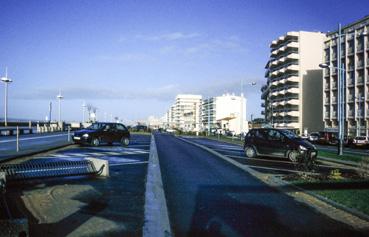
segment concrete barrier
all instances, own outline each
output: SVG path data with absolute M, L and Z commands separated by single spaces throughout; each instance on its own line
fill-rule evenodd
M 86 158 L 86 159 L 92 162 L 96 170 L 102 169 L 101 168 L 103 165 L 104 167 L 101 173 L 100 172 L 100 176 L 109 177 L 109 161 L 107 160 L 99 159 L 90 157 Z

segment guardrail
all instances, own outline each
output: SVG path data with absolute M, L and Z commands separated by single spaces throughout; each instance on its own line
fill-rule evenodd
M 22 129 L 23 131 L 23 133 L 21 133 L 21 129 L 18 127 L 14 129 L 6 129 L 6 131 L 11 131 L 12 135 L 16 135 L 16 141 L 15 139 L 16 145 L 16 152 L 19 152 L 20 150 L 20 138 L 19 138 L 21 134 L 24 134 L 24 128 Z M 71 131 L 70 127 L 68 127 L 67 132 L 67 141 L 70 142 L 71 140 Z M 39 138 L 37 137 L 33 137 L 29 138 L 25 138 L 28 139 L 37 139 Z M 41 139 L 43 139 L 42 135 L 40 138 Z M 28 127 L 27 129 L 30 131 Z M 5 130 L 4 128 L 3 130 Z M 32 131 L 31 133 L 33 133 Z

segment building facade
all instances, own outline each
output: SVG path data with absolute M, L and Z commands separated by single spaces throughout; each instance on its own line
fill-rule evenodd
M 238 96 L 226 94 L 221 96 L 205 99 L 203 100 L 201 113 L 202 115 L 202 125 L 203 131 L 209 131 L 213 132 L 217 129 L 221 129 L 223 132 L 228 131 L 237 134 L 244 133 L 248 131 L 248 124 L 246 120 L 246 98 L 242 95 Z
M 196 132 L 200 131 L 201 123 L 201 110 L 202 96 L 200 95 L 184 94 L 180 94 L 176 96 L 175 103 L 171 107 L 167 113 L 167 119 L 168 127 L 178 129 L 187 132 Z
M 342 28 L 341 37 L 341 62 L 344 67 L 344 94 L 343 98 L 344 102 L 344 133 L 350 136 L 364 135 L 368 136 L 369 122 L 369 115 L 368 111 L 369 105 L 369 42 L 368 34 L 369 28 L 369 16 Z M 323 97 L 323 118 L 326 131 L 338 132 L 337 108 L 338 102 L 337 96 L 338 62 L 338 31 L 327 33 L 327 39 L 324 44 L 324 62 L 332 67 L 323 70 L 323 86 L 324 90 Z
M 299 31 L 297 32 L 289 32 L 275 40 L 270 45 L 270 58 L 266 66 L 266 73 L 267 83 L 261 88 L 264 111 L 261 113 L 265 115 L 266 120 L 272 127 L 291 129 L 301 134 L 303 133 L 323 130 L 322 114 L 322 70 L 319 66 L 322 61 L 323 44 L 326 38 L 325 34 L 318 32 L 311 32 Z

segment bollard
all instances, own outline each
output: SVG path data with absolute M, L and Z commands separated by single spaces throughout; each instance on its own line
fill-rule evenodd
M 68 142 L 70 142 L 70 127 L 68 127 Z
M 17 126 L 16 142 L 16 151 L 19 152 L 19 126 Z

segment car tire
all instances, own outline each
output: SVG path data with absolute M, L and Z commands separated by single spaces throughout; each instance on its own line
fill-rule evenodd
M 251 146 L 246 146 L 248 147 L 244 147 L 246 148 L 244 149 L 246 157 L 251 158 L 252 158 L 256 157 L 256 153 L 255 149 Z
M 128 146 L 130 142 L 129 138 L 127 137 L 122 137 L 121 140 L 121 145 L 124 146 Z
M 287 156 L 290 161 L 294 163 L 297 163 L 298 162 L 298 158 L 300 154 L 297 150 L 293 150 L 289 151 Z
M 100 139 L 98 138 L 93 138 L 91 141 L 91 145 L 96 147 L 100 145 Z

